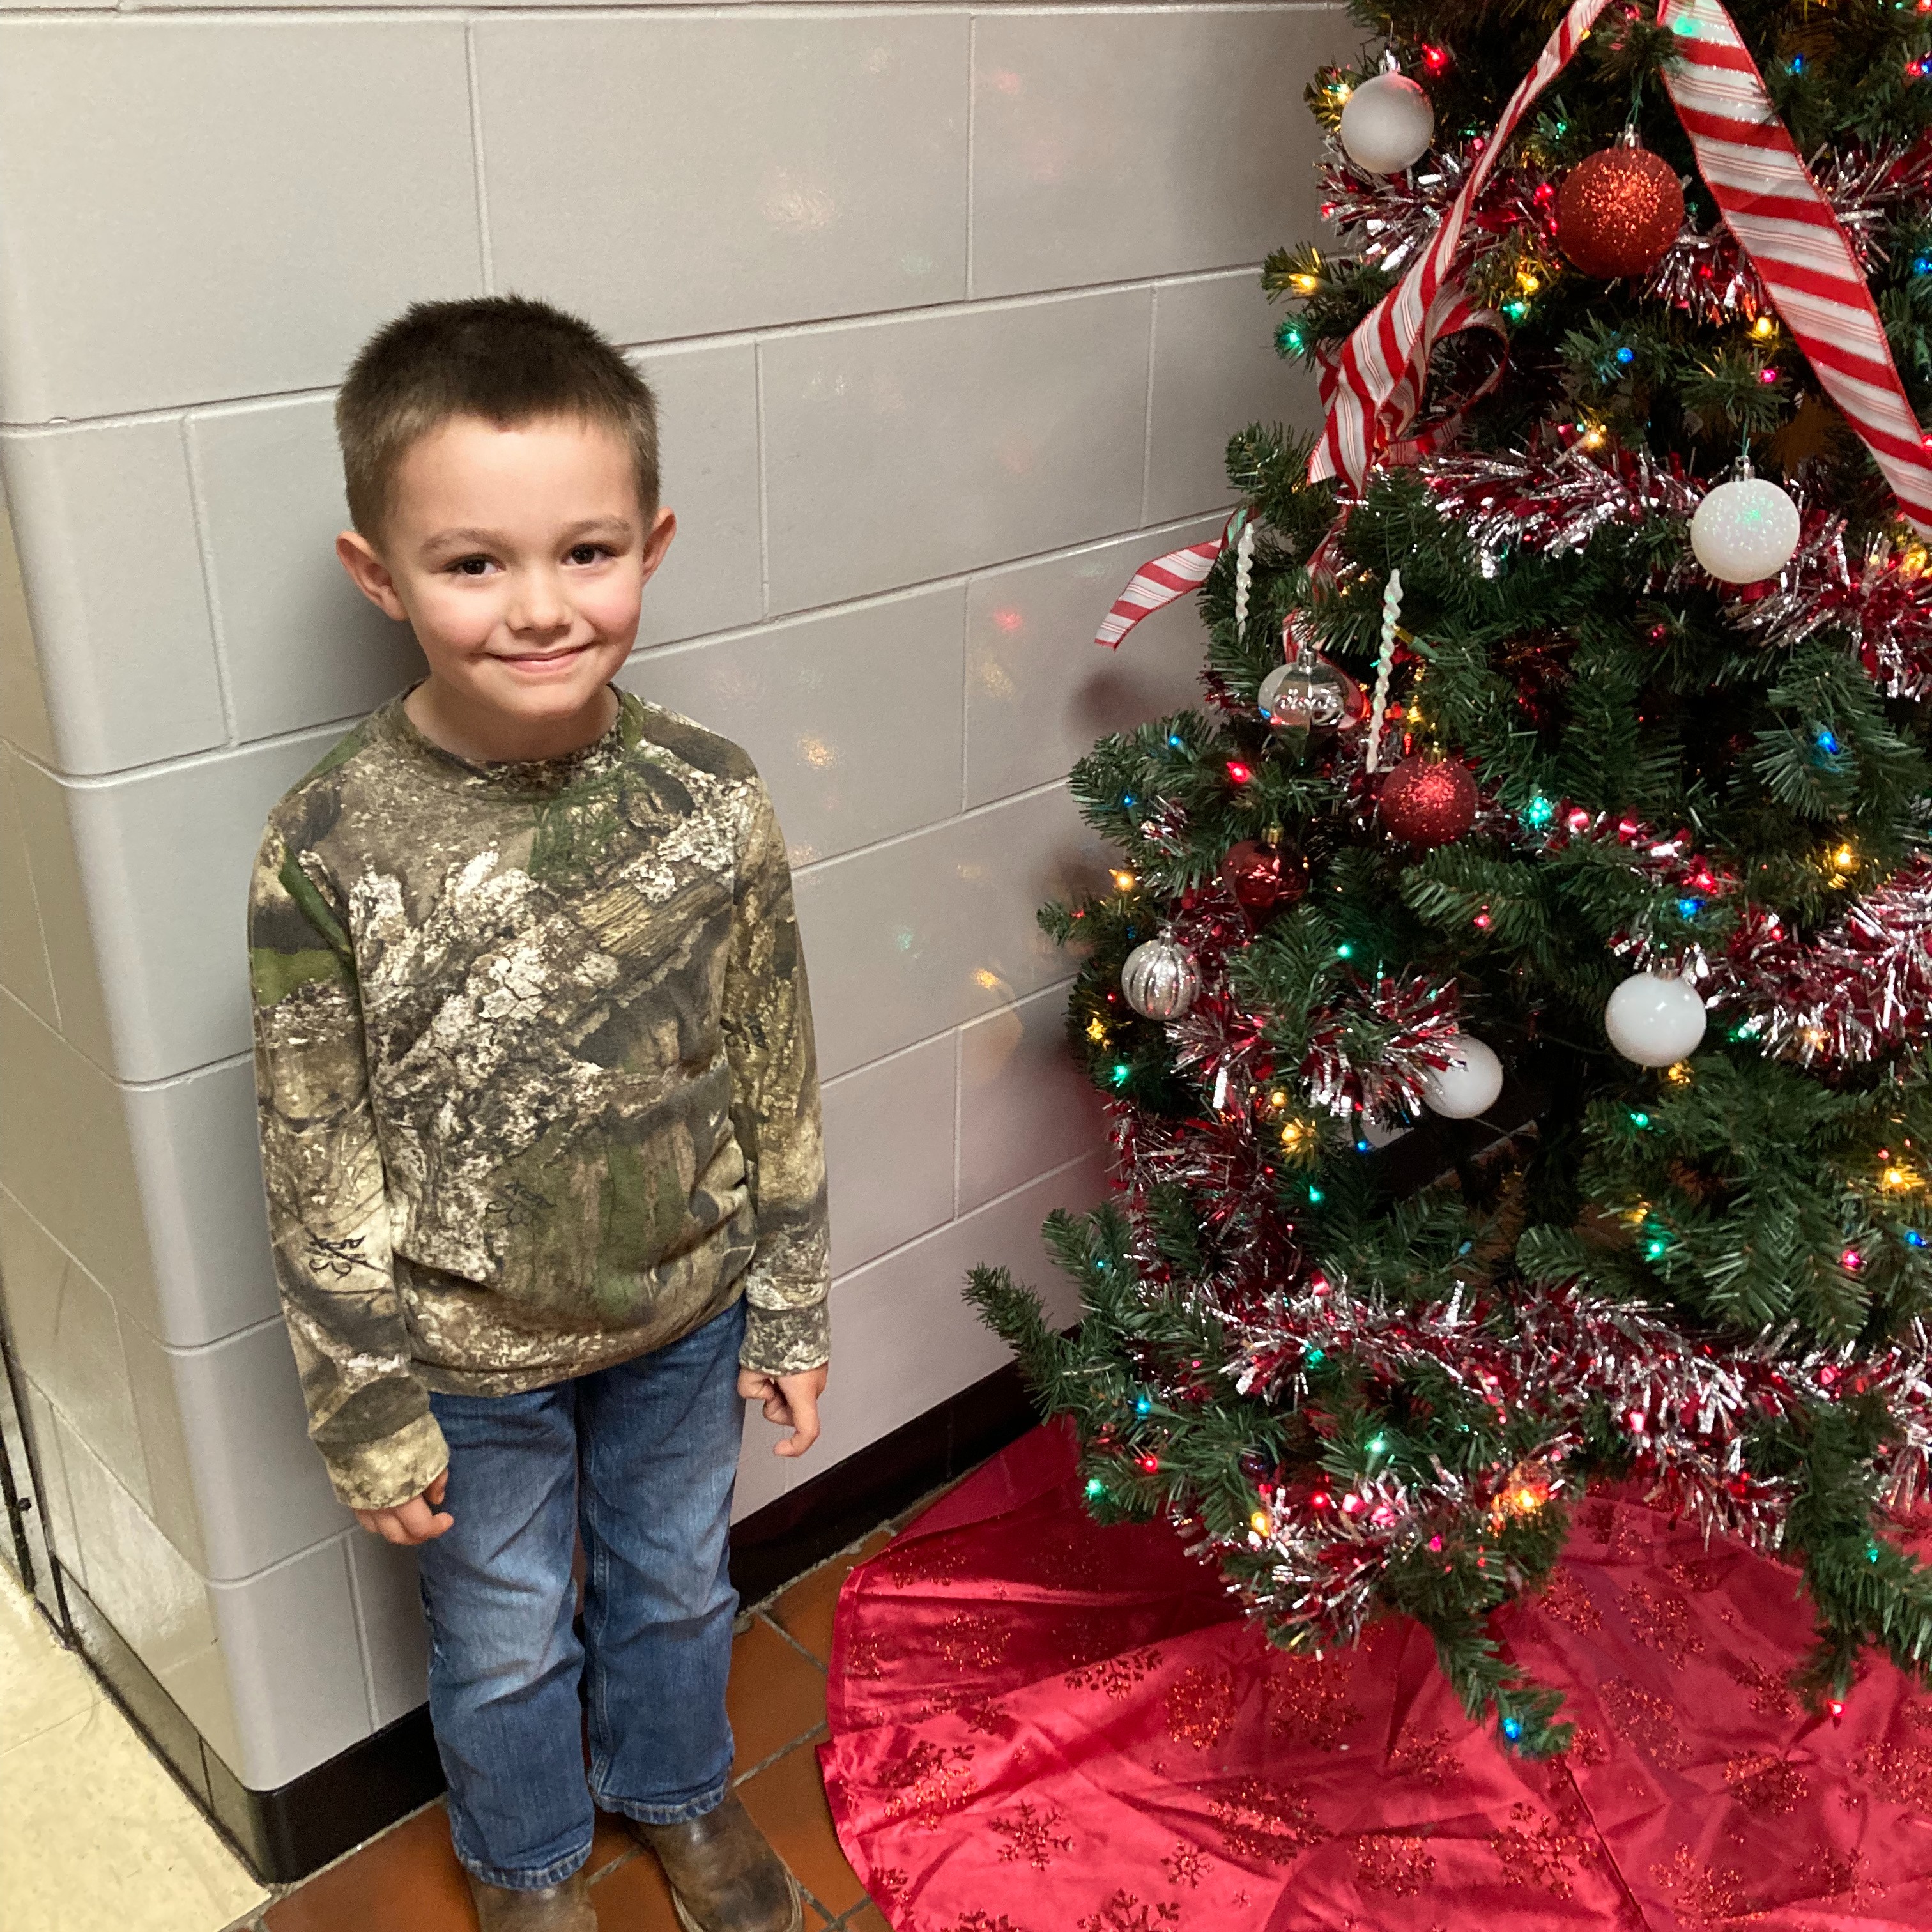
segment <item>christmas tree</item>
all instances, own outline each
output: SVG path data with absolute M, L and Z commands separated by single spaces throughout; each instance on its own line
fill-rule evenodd
M 1042 914 L 1053 936 L 1081 952 L 1069 1036 L 1108 1103 L 1120 1191 L 1098 1214 L 1049 1223 L 1050 1246 L 1082 1286 L 1084 1322 L 1064 1337 L 1002 1271 L 976 1273 L 970 1293 L 1016 1351 L 1045 1410 L 1075 1421 L 1089 1505 L 1104 1520 L 1172 1515 L 1289 1648 L 1342 1645 L 1390 1612 L 1420 1620 L 1467 1708 L 1527 1754 L 1562 1748 L 1557 1697 L 1512 1667 L 1491 1616 L 1549 1574 L 1586 1479 L 1599 1474 L 1801 1567 L 1819 1642 L 1793 1668 L 1814 1700 L 1843 1700 L 1868 1645 L 1924 1676 L 1932 1648 L 1932 1576 L 1898 1544 L 1932 1447 L 1932 466 L 1919 426 L 1932 410 L 1932 0 L 1664 0 L 1664 6 L 1360 3 L 1361 64 L 1316 76 L 1306 99 L 1327 130 L 1324 210 L 1340 245 L 1282 251 L 1266 266 L 1280 350 L 1321 371 L 1327 422 L 1312 439 L 1251 426 L 1228 445 L 1239 510 L 1223 538 L 1149 566 L 1102 634 L 1197 583 L 1208 633 L 1203 707 L 1101 742 L 1072 775 L 1083 813 L 1120 850 L 1112 891 Z

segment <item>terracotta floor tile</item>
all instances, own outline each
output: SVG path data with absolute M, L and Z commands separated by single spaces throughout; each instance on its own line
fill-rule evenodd
M 767 1614 L 822 1660 L 829 1660 L 836 1601 L 844 1580 L 853 1568 L 886 1546 L 892 1539 L 890 1531 L 878 1530 L 855 1550 L 835 1558 L 790 1588 L 772 1604 Z
M 863 1908 L 844 1920 L 842 1932 L 892 1932 L 887 1921 L 876 1904 L 868 1902 Z
M 754 1766 L 825 1722 L 825 1674 L 760 1617 L 735 1642 L 726 1704 L 736 1744 L 736 1768 L 740 1772 Z
M 601 1932 L 680 1932 L 669 1890 L 656 1857 L 643 1853 L 616 1867 L 592 1883 L 590 1894 Z
M 863 1899 L 863 1888 L 838 1846 L 823 1790 L 815 1750 L 808 1745 L 794 1749 L 737 1789 L 743 1803 L 808 1892 L 835 1915 L 845 1912 Z
M 476 1922 L 463 1874 L 451 1848 L 446 1814 L 440 1803 L 398 1826 L 290 1894 L 269 1910 L 264 1922 L 269 1932 L 475 1932 Z
M 612 1864 L 637 1851 L 637 1842 L 621 1820 L 599 1810 L 596 1814 L 592 1845 L 586 1869 L 592 1878 Z

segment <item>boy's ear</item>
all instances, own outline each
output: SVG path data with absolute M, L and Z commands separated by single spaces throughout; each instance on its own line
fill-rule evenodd
M 677 526 L 674 512 L 668 507 L 660 507 L 643 544 L 640 560 L 641 572 L 640 582 L 647 582 L 660 565 L 676 534 Z
M 376 552 L 361 533 L 352 529 L 342 531 L 336 538 L 335 550 L 347 574 L 364 596 L 387 616 L 397 621 L 407 621 L 407 613 L 396 591 L 392 574 Z

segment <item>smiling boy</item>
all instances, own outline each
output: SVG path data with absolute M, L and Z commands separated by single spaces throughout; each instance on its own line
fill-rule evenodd
M 723 1705 L 734 1612 L 726 1538 L 746 1397 L 792 1432 L 776 1452 L 797 1456 L 814 1440 L 827 1354 L 825 1192 L 808 1000 L 782 838 L 757 772 L 735 746 L 610 685 L 634 645 L 641 597 L 676 528 L 658 500 L 655 404 L 642 380 L 588 326 L 536 302 L 496 298 L 418 305 L 375 336 L 352 367 L 337 406 L 352 523 L 337 551 L 363 594 L 415 632 L 428 674 L 351 732 L 274 809 L 253 880 L 250 933 L 262 1154 L 278 1280 L 316 1442 L 338 1494 L 369 1531 L 420 1549 L 432 1718 L 450 1788 L 450 1825 L 485 1932 L 595 1932 L 583 1877 L 596 1804 L 627 1819 L 664 1862 L 686 1932 L 798 1932 L 799 1890 L 728 1788 L 734 1748 Z M 580 1642 L 571 1569 L 579 1534 L 586 1558 Z

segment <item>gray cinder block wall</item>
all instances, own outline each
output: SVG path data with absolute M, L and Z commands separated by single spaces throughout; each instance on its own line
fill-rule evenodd
M 1059 1054 L 1065 961 L 1037 935 L 1034 907 L 1096 866 L 1061 779 L 1094 735 L 1186 700 L 1198 659 L 1192 614 L 1171 612 L 1108 659 L 1087 640 L 1134 564 L 1214 527 L 1226 433 L 1252 417 L 1310 419 L 1311 387 L 1276 362 L 1254 270 L 1267 247 L 1312 226 L 1306 73 L 1354 45 L 1340 8 L 1284 4 L 1012 8 L 914 5 L 183 10 L 0 5 L 0 1272 L 64 1560 L 245 1786 L 280 1786 L 418 1703 L 423 1664 L 410 1558 L 356 1534 L 310 1454 L 271 1281 L 254 1144 L 240 908 L 264 812 L 353 719 L 412 676 L 412 648 L 340 580 L 328 544 L 343 517 L 330 436 L 331 385 L 365 332 L 410 298 L 515 290 L 574 304 L 635 352 L 662 397 L 668 496 L 683 524 L 626 681 L 746 742 L 766 772 L 790 838 L 818 1013 L 835 1215 L 836 1354 L 824 1444 L 802 1467 L 775 1460 L 761 1420 L 748 1430 L 739 1508 L 753 1510 L 998 1366 L 1001 1352 L 959 1302 L 963 1270 L 986 1259 L 1043 1276 L 1037 1224 L 1101 1187 L 1095 1111 Z

